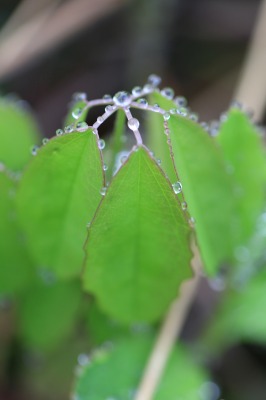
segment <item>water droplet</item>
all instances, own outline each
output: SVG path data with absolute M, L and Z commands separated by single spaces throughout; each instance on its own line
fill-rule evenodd
M 189 223 L 190 227 L 194 228 L 195 224 L 195 219 L 192 217 L 189 218 Z
M 176 183 L 172 184 L 173 189 L 175 193 L 176 194 L 180 193 L 182 190 L 182 186 L 181 182 L 177 181 L 179 182 L 174 182 Z
M 185 107 L 181 107 L 177 109 L 177 114 L 185 117 L 188 115 L 188 109 Z
M 172 108 L 171 110 L 170 108 L 170 113 L 172 114 L 176 114 L 177 113 L 177 109 L 176 108 Z
M 166 112 L 163 116 L 164 120 L 167 121 L 170 119 L 170 113 Z
M 112 112 L 113 110 L 113 106 L 111 105 L 107 105 L 105 108 L 105 112 L 108 113 Z
M 76 119 L 80 118 L 81 114 L 82 116 L 83 109 L 81 108 L 77 108 L 73 110 L 72 115 L 74 119 Z
M 70 125 L 69 125 L 64 128 L 64 132 L 66 133 L 70 133 L 73 132 L 74 128 L 74 125 L 72 124 Z
M 222 113 L 220 117 L 220 122 L 222 123 L 226 121 L 227 121 L 228 117 L 228 114 L 226 113 Z
M 108 165 L 107 164 L 103 164 L 103 170 L 106 171 L 108 170 Z
M 150 84 L 145 84 L 143 88 L 143 90 L 145 93 L 149 93 L 153 91 L 154 89 L 154 87 Z
M 182 210 L 185 210 L 183 211 L 187 210 L 187 204 L 185 201 L 181 203 Z
M 147 80 L 149 84 L 153 86 L 154 87 L 158 86 L 161 82 L 161 78 L 158 75 L 154 74 L 150 74 L 152 75 L 149 75 L 148 80 Z
M 241 110 L 243 110 L 243 104 L 236 100 L 233 100 L 230 105 L 230 108 L 235 108 Z
M 56 136 L 60 136 L 63 135 L 64 131 L 61 129 L 57 129 L 56 132 Z
M 203 400 L 218 400 L 221 394 L 221 391 L 219 387 L 216 383 L 209 381 L 205 381 L 201 386 L 199 390 L 200 399 Z
M 123 155 L 120 159 L 120 163 L 123 164 L 126 162 L 128 157 L 125 155 Z
M 112 96 L 109 94 L 105 94 L 103 97 L 104 100 L 112 101 Z
M 49 139 L 47 138 L 43 138 L 42 140 L 42 144 L 45 145 L 49 142 Z
M 97 119 L 97 121 L 99 124 L 103 123 L 103 117 L 99 116 Z
M 114 103 L 118 106 L 123 107 L 124 107 L 128 106 L 131 102 L 132 99 L 130 94 L 128 92 L 124 91 L 119 91 L 121 92 L 116 93 L 114 97 L 113 98 Z
M 80 132 L 84 132 L 85 131 L 89 128 L 87 123 L 85 121 L 82 121 L 78 122 L 76 126 L 76 130 Z
M 107 189 L 106 187 L 102 187 L 100 191 L 100 194 L 103 196 L 105 196 Z
M 180 107 L 186 107 L 187 105 L 187 101 L 185 97 L 181 96 L 176 96 L 178 97 L 175 97 L 174 101 L 177 106 Z
M 200 124 L 203 129 L 208 132 L 209 131 L 209 127 L 208 123 L 204 122 L 201 122 Z
M 31 154 L 34 156 L 36 156 L 39 148 L 37 147 L 39 146 L 34 145 L 36 146 L 33 146 L 31 150 Z
M 93 134 L 96 135 L 98 134 L 98 130 L 95 128 L 93 128 L 92 131 Z
M 39 268 L 38 270 L 38 274 L 42 280 L 45 284 L 50 285 L 54 284 L 56 282 L 56 278 L 55 274 L 51 271 L 46 269 L 47 268 Z
M 148 103 L 146 99 L 142 98 L 141 98 L 137 101 L 141 106 L 146 107 L 148 106 Z
M 88 222 L 86 226 L 88 228 L 91 226 L 91 222 Z
M 138 129 L 140 124 L 139 125 L 139 120 L 135 118 L 132 118 L 128 120 L 128 126 L 132 131 L 133 129 L 133 131 Z
M 81 353 L 83 354 L 79 354 L 78 357 L 78 363 L 80 366 L 84 366 L 89 364 L 90 362 L 90 358 L 87 354 Z
M 161 159 L 157 158 L 156 160 L 158 165 L 161 165 L 162 162 Z
M 174 92 L 172 88 L 168 87 L 165 88 L 161 90 L 161 95 L 170 100 L 172 100 L 174 96 Z
M 153 111 L 158 112 L 160 111 L 160 107 L 157 103 L 152 106 Z
M 199 114 L 194 113 L 190 113 L 189 115 L 189 119 L 193 121 L 197 122 L 199 118 L 198 115 Z
M 141 94 L 142 90 L 142 88 L 138 86 L 137 86 L 133 88 L 132 91 L 133 96 L 139 96 Z
M 103 139 L 99 139 L 98 144 L 99 149 L 102 150 L 105 148 L 105 141 Z
M 73 97 L 74 101 L 78 102 L 79 101 L 86 101 L 87 97 L 86 93 L 82 92 L 78 92 L 74 94 Z

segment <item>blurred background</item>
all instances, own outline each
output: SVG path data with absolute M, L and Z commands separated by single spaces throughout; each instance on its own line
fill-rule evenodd
M 163 86 L 172 86 L 176 93 L 186 97 L 191 108 L 200 115 L 202 121 L 217 119 L 235 97 L 245 102 L 246 106 L 255 109 L 257 121 L 265 122 L 266 63 L 264 59 L 266 54 L 266 22 L 262 2 L 257 0 L 41 0 L 0 0 L 0 90 L 3 95 L 14 93 L 29 103 L 36 115 L 45 137 L 53 136 L 56 129 L 61 127 L 67 111 L 67 106 L 74 92 L 87 92 L 89 99 L 101 97 L 107 93 L 113 94 L 119 90 L 128 90 L 137 85 L 143 85 L 151 72 L 163 77 Z M 224 399 L 234 400 L 230 393 L 243 393 L 246 385 L 251 390 L 255 386 L 258 394 L 253 400 L 266 399 L 266 349 L 244 342 L 230 349 L 211 367 L 218 383 L 222 387 Z M 17 391 L 10 381 L 4 380 L 0 395 L 1 400 L 41 399 L 58 398 L 66 399 L 65 395 L 48 396 L 44 389 L 36 391 L 39 397 L 21 389 Z M 205 296 L 199 303 L 187 328 L 188 336 L 200 319 L 208 301 Z M 30 360 L 31 367 L 25 381 L 33 379 L 36 359 Z M 13 372 L 15 356 L 10 356 L 9 367 Z M 256 31 L 255 51 L 249 47 Z M 50 383 L 53 390 L 52 372 L 50 368 Z M 258 21 L 262 21 L 258 30 Z

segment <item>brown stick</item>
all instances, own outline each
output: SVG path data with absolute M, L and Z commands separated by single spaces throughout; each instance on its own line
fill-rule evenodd
M 197 250 L 195 250 L 195 255 L 192 261 L 193 268 L 195 272 L 195 276 L 190 280 L 182 284 L 180 295 L 172 304 L 159 333 L 158 337 L 147 365 L 138 390 L 136 395 L 135 400 L 151 400 L 154 394 L 163 372 L 170 353 L 177 337 L 181 332 L 183 326 L 190 307 L 195 297 L 200 279 L 200 259 Z

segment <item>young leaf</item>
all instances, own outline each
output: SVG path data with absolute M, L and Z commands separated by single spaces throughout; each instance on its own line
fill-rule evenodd
M 0 294 L 13 294 L 20 291 L 29 285 L 33 276 L 33 269 L 30 258 L 26 250 L 22 234 L 19 230 L 17 220 L 14 203 L 14 197 L 16 193 L 16 182 L 10 178 L 6 171 L 2 171 L 0 174 L 0 235 L 1 238 L 0 243 Z
M 81 298 L 81 294 L 80 287 L 78 282 L 73 281 L 68 283 L 62 282 L 51 284 L 50 285 L 40 282 L 35 282 L 34 286 L 20 299 L 19 308 L 19 333 L 25 344 L 33 349 L 46 351 L 55 347 L 70 334 L 74 327 L 74 323 L 77 317 Z
M 84 275 L 84 285 L 86 289 L 95 295 L 102 309 L 121 322 L 130 323 L 134 321 L 153 321 L 161 317 L 177 293 L 179 286 L 183 280 L 191 277 L 190 264 L 191 254 L 189 246 L 189 228 L 174 192 L 157 164 L 143 147 L 139 147 L 136 151 L 132 152 L 129 158 L 112 181 L 91 225 L 86 246 L 87 256 Z
M 257 218 L 261 211 L 265 202 L 266 176 L 266 162 L 264 149 L 258 133 L 246 115 L 239 110 L 234 109 L 229 112 L 227 120 L 223 124 L 217 138 L 222 150 L 223 155 L 234 182 L 234 193 L 233 191 L 235 209 L 235 213 L 238 219 L 235 225 L 235 245 L 239 245 L 244 244 L 249 239 L 253 232 Z
M 31 158 L 31 147 L 40 141 L 40 135 L 38 126 L 32 115 L 28 112 L 22 109 L 14 103 L 1 99 L 0 100 L 0 162 L 3 162 L 9 169 L 18 171 L 22 169 Z
M 100 191 L 103 185 L 102 163 L 96 137 L 90 130 L 83 133 L 73 133 L 54 138 L 47 143 L 38 153 L 24 173 L 18 193 L 18 207 L 20 220 L 27 236 L 29 246 L 38 266 L 52 271 L 62 278 L 74 276 L 80 272 L 83 258 L 83 246 L 86 236 L 86 226 L 93 216 L 101 198 Z
M 103 350 L 95 353 L 90 364 L 83 369 L 77 381 L 75 393 L 80 400 L 102 400 L 111 398 L 124 400 L 133 399 L 136 390 L 144 370 L 151 349 L 152 341 L 146 338 L 138 338 L 137 337 L 122 341 L 117 345 L 109 353 Z M 206 375 L 203 369 L 197 366 L 184 349 L 180 347 L 176 347 L 171 356 L 154 398 L 156 400 L 175 400 L 180 398 L 188 400 L 198 400 L 200 392 L 201 386 L 206 379 Z
M 265 316 L 266 298 L 266 271 L 263 269 L 243 286 L 236 291 L 232 290 L 226 294 L 215 315 L 206 336 L 208 342 L 218 346 L 231 344 L 237 341 L 246 340 L 266 344 L 266 320 Z

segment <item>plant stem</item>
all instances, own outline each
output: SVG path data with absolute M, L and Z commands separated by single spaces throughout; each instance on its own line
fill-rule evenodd
M 176 339 L 180 334 L 187 316 L 188 312 L 197 292 L 198 285 L 200 280 L 200 268 L 201 264 L 199 254 L 196 246 L 193 246 L 194 256 L 192 264 L 195 274 L 191 280 L 184 282 L 181 288 L 181 293 L 178 297 L 172 304 L 161 328 L 151 355 L 149 359 L 136 395 L 135 400 L 151 400 L 159 383 L 160 379 L 162 375 L 170 353 L 174 345 Z

